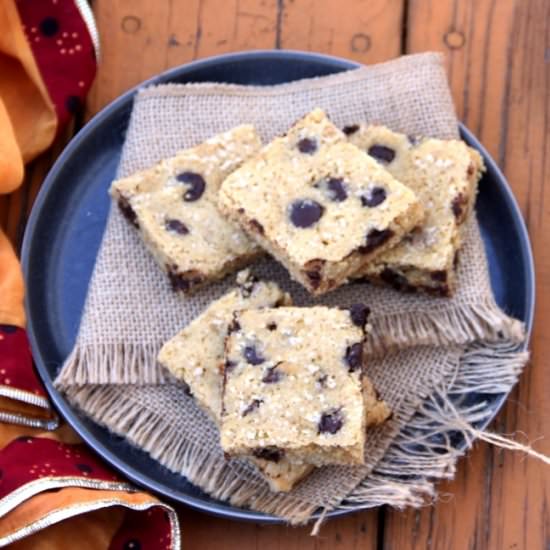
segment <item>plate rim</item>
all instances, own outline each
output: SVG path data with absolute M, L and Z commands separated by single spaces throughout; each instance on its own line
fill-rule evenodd
M 360 67 L 359 63 L 332 55 L 294 50 L 250 50 L 219 55 L 197 60 L 171 68 L 142 82 L 120 95 L 94 115 L 66 146 L 49 171 L 37 196 L 27 223 L 21 249 L 21 258 L 24 277 L 28 278 L 32 236 L 48 192 L 66 161 L 80 145 L 104 121 L 125 108 L 130 108 L 135 94 L 143 87 L 167 82 L 199 68 L 204 69 L 216 64 L 253 58 L 265 59 L 294 59 L 327 63 L 338 69 L 347 70 Z M 120 474 L 139 486 L 161 495 L 169 500 L 179 502 L 206 513 L 220 517 L 269 524 L 281 524 L 286 522 L 281 518 L 247 509 L 235 507 L 223 501 L 209 502 L 200 497 L 185 494 L 179 491 L 168 491 L 166 486 L 128 465 L 94 436 L 84 424 L 76 411 L 61 393 L 57 391 L 41 357 L 37 354 L 35 358 L 36 369 L 56 410 L 92 449 Z M 521 349 L 527 349 L 531 337 L 535 307 L 535 272 L 532 248 L 524 218 L 509 183 L 492 157 L 472 132 L 459 121 L 460 133 L 481 153 L 486 163 L 503 185 L 500 186 L 508 206 L 514 214 L 514 222 L 521 241 L 520 246 L 525 256 L 527 281 L 526 293 L 527 315 L 525 322 L 528 336 Z M 29 298 L 26 292 L 25 305 L 28 321 L 27 331 L 32 351 L 40 349 L 34 331 Z M 495 398 L 494 414 L 483 423 L 482 428 L 486 427 L 501 409 L 510 392 Z M 352 509 L 337 509 L 328 513 L 326 517 L 336 517 L 346 515 L 364 508 L 359 506 Z

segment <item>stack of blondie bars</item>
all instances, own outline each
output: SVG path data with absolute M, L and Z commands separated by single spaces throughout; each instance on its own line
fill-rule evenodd
M 134 175 L 114 182 L 110 191 L 124 216 L 136 227 L 175 291 L 187 294 L 250 263 L 267 253 L 282 264 L 293 278 L 315 296 L 357 280 L 387 284 L 400 291 L 425 292 L 445 298 L 456 290 L 456 267 L 464 224 L 471 212 L 483 164 L 479 153 L 457 140 L 446 141 L 396 133 L 384 127 L 360 124 L 339 129 L 317 108 L 263 148 L 253 126 L 242 125 Z M 162 347 L 157 360 L 177 377 L 185 381 L 195 399 L 219 427 L 221 447 L 227 456 L 245 457 L 255 464 L 274 491 L 288 491 L 314 468 L 329 464 L 363 464 L 367 427 L 385 421 L 391 414 L 369 380 L 363 350 L 368 323 L 368 309 L 363 303 L 344 309 L 323 307 L 293 307 L 292 298 L 272 282 L 258 280 L 246 270 L 238 274 L 235 287 L 213 303 L 202 314 Z

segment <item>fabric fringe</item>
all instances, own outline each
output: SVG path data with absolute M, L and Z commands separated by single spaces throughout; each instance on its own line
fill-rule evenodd
M 341 508 L 357 507 L 368 508 L 384 504 L 388 504 L 399 509 L 409 506 L 418 507 L 432 502 L 437 498 L 434 483 L 439 480 L 450 479 L 455 475 L 457 460 L 471 448 L 477 437 L 497 446 L 510 449 L 528 451 L 529 447 L 476 428 L 491 417 L 493 409 L 488 401 L 472 404 L 464 397 L 471 392 L 497 395 L 509 392 L 529 358 L 529 353 L 518 348 L 514 341 L 502 341 L 497 343 L 471 345 L 461 358 L 460 366 L 456 376 L 439 387 L 427 398 L 413 418 L 402 430 L 375 469 L 346 499 Z M 464 443 L 457 449 L 459 440 Z M 534 450 L 532 455 L 541 458 Z
M 316 517 L 317 506 L 286 494 L 279 495 L 270 491 L 267 484 L 251 482 L 237 462 L 228 468 L 217 454 L 204 449 L 197 443 L 182 439 L 169 421 L 129 400 L 121 402 L 116 386 L 69 387 L 64 390 L 71 403 L 87 412 L 94 411 L 93 418 L 147 452 L 170 470 L 183 475 L 214 498 L 230 502 L 234 506 L 245 507 L 284 518 L 294 525 L 303 524 L 315 518 L 312 534 L 317 534 L 329 510 L 369 508 L 385 504 L 401 509 L 408 506 L 419 507 L 434 501 L 438 497 L 434 484 L 438 480 L 453 478 L 457 461 L 472 445 L 477 437 L 500 447 L 525 451 L 546 461 L 550 460 L 526 446 L 478 429 L 492 414 L 490 399 L 472 404 L 466 397 L 473 392 L 496 395 L 508 392 L 516 381 L 529 356 L 528 352 L 520 350 L 514 342 L 502 341 L 494 344 L 474 344 L 467 349 L 453 375 L 426 397 L 422 404 L 393 441 L 370 475 L 357 486 L 344 501 L 325 508 Z M 463 445 L 457 449 L 458 438 L 462 437 Z M 414 405 L 410 403 L 402 408 L 409 411 Z
M 129 344 L 95 343 L 90 345 L 77 343 L 65 362 L 55 381 L 55 386 L 59 389 L 67 388 L 74 385 L 97 384 L 113 385 L 128 384 L 161 384 L 171 382 L 171 377 L 155 362 L 160 347 L 152 344 Z
M 378 356 L 395 348 L 409 347 L 413 341 L 415 345 L 465 345 L 476 341 L 491 342 L 507 340 L 518 345 L 525 340 L 525 328 L 523 323 L 506 315 L 498 306 L 491 296 L 482 302 L 469 304 L 457 304 L 450 308 L 445 305 L 438 312 L 436 307 L 424 312 L 397 313 L 378 317 L 373 316 L 370 322 L 372 329 L 367 343 L 369 353 L 374 356 Z

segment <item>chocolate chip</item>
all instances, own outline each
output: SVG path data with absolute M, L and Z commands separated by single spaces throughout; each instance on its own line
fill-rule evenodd
M 325 388 L 328 379 L 328 375 L 327 374 L 323 374 L 317 378 L 317 383 L 321 388 Z
M 255 410 L 259 408 L 259 407 L 263 402 L 263 400 L 259 399 L 254 399 L 244 410 L 242 413 L 243 418 Z
M 312 154 L 316 152 L 318 147 L 316 140 L 308 138 L 303 138 L 297 143 L 297 147 L 300 152 L 306 154 Z
M 470 163 L 467 169 L 467 176 L 472 176 L 474 174 L 475 170 L 475 166 L 471 163 Z
M 308 279 L 312 288 L 316 289 L 320 286 L 322 279 L 322 274 L 321 272 L 326 261 L 322 259 L 314 259 L 309 261 L 304 264 L 305 269 L 304 274 Z
M 386 200 L 387 194 L 385 189 L 381 187 L 375 187 L 366 195 L 361 196 L 361 202 L 363 206 L 368 207 L 375 207 L 382 203 Z
M 181 235 L 185 235 L 189 233 L 189 230 L 185 224 L 179 220 L 175 219 L 165 219 L 165 226 L 166 230 L 177 233 Z
M 342 130 L 345 135 L 349 136 L 355 133 L 359 130 L 359 125 L 355 124 L 351 125 L 348 125 L 344 126 Z
M 410 284 L 408 280 L 405 276 L 390 268 L 386 267 L 380 274 L 380 279 L 388 284 L 394 288 L 394 289 L 402 291 L 415 292 L 416 288 Z
M 238 331 L 241 329 L 241 326 L 237 319 L 233 319 L 229 325 L 227 330 L 228 334 Z
M 259 221 L 255 219 L 251 219 L 249 222 L 250 227 L 257 232 L 262 235 L 264 235 L 265 231 L 263 226 Z
M 202 283 L 205 279 L 202 273 L 196 270 L 189 270 L 182 273 L 178 272 L 177 266 L 171 265 L 166 266 L 168 276 L 173 290 L 176 291 L 188 292 L 193 288 Z
M 290 218 L 294 226 L 301 228 L 306 228 L 312 226 L 320 219 L 324 212 L 324 207 L 316 201 L 309 199 L 300 199 L 293 202 L 290 207 Z
M 358 248 L 358 251 L 362 254 L 367 254 L 371 252 L 377 248 L 382 245 L 394 235 L 393 231 L 389 229 L 380 230 L 376 229 L 371 229 L 366 237 L 366 244 Z
M 363 345 L 360 341 L 347 347 L 345 355 L 345 360 L 349 367 L 349 372 L 353 372 L 357 370 L 362 368 L 363 356 Z
M 139 228 L 139 224 L 137 220 L 137 216 L 135 212 L 126 198 L 121 196 L 118 200 L 118 206 L 122 214 L 134 227 Z
M 357 303 L 350 306 L 349 310 L 351 319 L 354 325 L 358 326 L 363 328 L 367 321 L 368 317 L 370 313 L 370 309 L 365 304 Z
M 376 144 L 371 146 L 368 150 L 368 154 L 378 160 L 384 163 L 388 163 L 392 162 L 395 157 L 395 150 L 389 147 L 382 145 Z
M 318 433 L 326 433 L 335 434 L 342 428 L 343 424 L 343 418 L 340 409 L 330 409 L 322 414 L 318 424 Z
M 270 331 L 273 331 L 277 329 L 277 324 L 275 322 L 272 322 L 268 323 L 266 328 Z
M 447 284 L 443 284 L 435 287 L 426 285 L 419 286 L 419 288 L 425 292 L 434 296 L 443 297 L 450 297 L 450 289 Z
M 273 462 L 278 463 L 284 455 L 284 450 L 280 449 L 275 446 L 267 446 L 269 447 L 259 448 L 255 449 L 252 453 L 256 458 L 259 458 L 264 460 Z
M 463 193 L 459 193 L 453 200 L 451 203 L 451 208 L 454 215 L 458 223 L 462 223 L 464 221 L 465 213 L 466 213 L 467 199 Z
M 206 185 L 204 178 L 200 174 L 193 172 L 187 171 L 181 173 L 176 176 L 176 180 L 189 186 L 189 189 L 184 193 L 183 198 L 187 202 L 193 202 L 199 199 L 204 192 Z
M 262 378 L 262 382 L 267 384 L 276 383 L 280 381 L 282 377 L 282 375 L 280 371 L 276 370 L 279 365 L 280 364 L 278 364 L 274 366 L 269 368 L 265 371 L 264 377 Z
M 443 270 L 435 270 L 430 273 L 430 276 L 432 280 L 440 282 L 446 282 L 447 280 L 447 271 Z
M 237 365 L 238 364 L 234 361 L 227 359 L 224 364 L 224 371 L 225 373 L 229 373 L 232 372 Z
M 314 184 L 314 187 L 321 189 L 329 200 L 336 202 L 341 202 L 347 199 L 348 195 L 345 187 L 343 178 L 329 177 L 321 180 Z
M 243 355 L 247 361 L 249 363 L 253 365 L 258 365 L 263 363 L 266 359 L 259 353 L 254 345 L 247 345 L 243 351 Z

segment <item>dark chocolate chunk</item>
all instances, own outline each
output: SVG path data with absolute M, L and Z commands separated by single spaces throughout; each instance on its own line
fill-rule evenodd
M 318 424 L 318 433 L 327 433 L 334 434 L 338 432 L 342 427 L 344 421 L 342 416 L 341 409 L 330 409 L 322 414 Z
M 189 189 L 184 193 L 183 198 L 185 202 L 192 202 L 198 200 L 204 192 L 206 185 L 204 178 L 200 174 L 193 172 L 187 171 L 181 173 L 176 176 L 176 180 L 189 186 Z
M 377 248 L 382 245 L 394 235 L 393 231 L 389 229 L 380 230 L 376 229 L 371 229 L 366 237 L 366 244 L 358 248 L 358 251 L 362 254 L 367 254 L 371 252 Z
M 277 324 L 275 322 L 271 322 L 269 323 L 268 324 L 266 328 L 270 331 L 273 331 L 277 329 Z
M 241 328 L 240 323 L 234 318 L 228 326 L 227 332 L 230 334 L 234 332 L 239 331 Z
M 395 150 L 389 147 L 380 144 L 376 144 L 371 146 L 368 150 L 368 154 L 377 160 L 384 163 L 388 163 L 392 162 L 395 157 Z
M 347 199 L 347 192 L 342 178 L 336 178 L 332 177 L 328 179 L 326 184 L 329 198 L 336 202 L 341 202 Z
M 290 219 L 294 226 L 301 228 L 307 228 L 312 226 L 320 219 L 324 212 L 324 207 L 316 201 L 309 199 L 301 199 L 293 202 L 290 206 Z
M 350 306 L 349 310 L 351 319 L 354 325 L 358 326 L 362 328 L 364 327 L 367 321 L 368 317 L 370 313 L 370 309 L 365 304 L 361 303 L 357 303 Z
M 262 364 L 266 360 L 256 348 L 254 345 L 247 345 L 243 351 L 243 355 L 249 364 L 256 365 Z
M 317 383 L 321 388 L 325 388 L 327 382 L 328 376 L 327 374 L 323 374 L 317 378 Z
M 279 364 L 276 365 L 267 369 L 266 369 L 263 379 L 262 377 L 262 382 L 267 384 L 276 383 L 280 381 L 282 377 L 282 375 L 280 371 L 276 370 L 279 365 Z
M 434 287 L 426 285 L 419 286 L 419 289 L 425 292 L 434 296 L 443 297 L 450 297 L 450 289 L 447 284 L 443 284 L 438 286 Z
M 346 125 L 342 130 L 345 135 L 349 136 L 355 133 L 359 130 L 359 125 L 355 124 L 351 125 Z
M 432 280 L 440 282 L 446 282 L 447 280 L 447 271 L 443 270 L 435 270 L 430 273 L 430 276 Z
M 410 284 L 408 280 L 405 276 L 390 268 L 386 267 L 380 274 L 380 279 L 391 286 L 396 290 L 411 292 L 415 292 L 416 288 Z
M 268 461 L 278 463 L 285 454 L 283 450 L 275 446 L 267 446 L 269 447 L 259 448 L 255 449 L 252 453 L 255 457 Z
M 451 208 L 454 215 L 458 223 L 462 223 L 464 221 L 465 213 L 466 213 L 467 199 L 463 193 L 459 193 L 453 200 L 451 203 Z
M 250 227 L 257 232 L 262 235 L 264 235 L 265 231 L 263 226 L 259 221 L 255 219 L 251 219 L 249 222 Z
M 196 286 L 204 282 L 205 279 L 201 272 L 194 270 L 189 270 L 182 273 L 178 272 L 177 266 L 171 265 L 166 266 L 168 276 L 173 290 L 178 291 L 187 292 Z
M 254 399 L 244 410 L 242 413 L 243 418 L 255 410 L 259 408 L 259 407 L 263 402 L 263 400 L 259 399 Z
M 165 219 L 165 226 L 166 230 L 177 233 L 181 235 L 185 235 L 189 233 L 189 229 L 184 223 L 177 219 Z
M 320 286 L 322 279 L 322 269 L 327 260 L 319 259 L 310 260 L 304 264 L 305 269 L 304 272 L 310 283 L 313 288 L 316 289 Z
M 361 202 L 363 206 L 368 207 L 375 207 L 379 205 L 385 201 L 387 196 L 386 190 L 382 187 L 375 187 L 367 194 L 361 196 Z
M 238 364 L 234 361 L 227 359 L 226 358 L 224 365 L 224 372 L 227 373 L 231 372 L 237 365 Z
M 467 176 L 472 176 L 474 174 L 475 170 L 475 166 L 471 163 L 470 163 L 467 169 Z
M 312 154 L 316 152 L 318 147 L 315 139 L 303 138 L 297 143 L 297 147 L 300 152 L 306 154 Z
M 139 223 L 138 223 L 136 214 L 132 207 L 131 207 L 129 202 L 126 198 L 121 196 L 118 200 L 118 206 L 122 214 L 134 227 L 139 228 Z
M 362 368 L 363 356 L 363 346 L 362 342 L 357 342 L 347 347 L 345 355 L 345 360 L 349 368 L 349 372 L 353 372 Z

